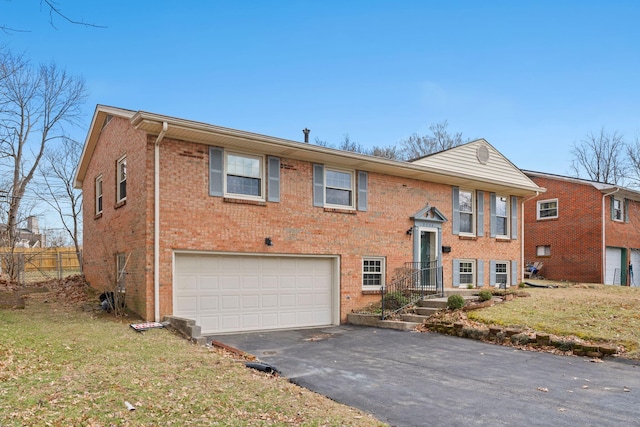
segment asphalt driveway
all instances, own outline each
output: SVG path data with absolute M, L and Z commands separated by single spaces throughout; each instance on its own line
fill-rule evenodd
M 359 408 L 394 426 L 469 426 L 473 425 L 546 426 L 605 426 L 640 425 L 640 364 L 605 358 L 603 363 L 594 363 L 588 358 L 564 356 L 525 351 L 476 341 L 431 333 L 418 333 L 344 325 L 336 327 L 212 336 L 211 338 L 256 356 L 259 360 L 275 367 L 292 382 L 344 404 Z

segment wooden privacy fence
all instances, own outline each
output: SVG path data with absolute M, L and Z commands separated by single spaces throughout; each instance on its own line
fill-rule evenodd
M 0 267 L 4 276 L 8 275 L 13 269 L 16 273 L 15 275 L 21 284 L 53 279 L 61 279 L 68 276 L 82 273 L 81 264 L 78 259 L 82 257 L 82 251 L 79 258 L 74 248 L 17 248 L 12 252 L 0 250 Z

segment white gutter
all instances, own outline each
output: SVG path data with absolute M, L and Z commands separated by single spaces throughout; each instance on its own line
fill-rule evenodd
M 524 253 L 525 247 L 525 229 L 524 225 L 525 221 L 525 211 L 524 206 L 526 202 L 535 198 L 539 196 L 540 192 L 536 191 L 535 195 L 523 200 L 521 203 L 521 213 L 522 217 L 521 222 L 521 255 L 520 253 L 521 259 L 521 281 L 524 281 L 525 263 Z
M 154 271 L 154 317 L 156 322 L 160 322 L 160 306 L 159 308 L 160 298 L 159 294 L 160 288 L 159 280 L 160 272 L 160 187 L 160 155 L 159 144 L 163 139 L 168 129 L 168 123 L 164 120 L 162 130 L 155 141 L 154 148 Z
M 606 194 L 603 194 L 602 199 L 602 238 L 601 269 L 602 267 L 601 276 L 601 283 L 605 284 L 606 276 L 606 225 L 606 216 L 605 199 L 609 196 L 614 194 L 620 191 L 619 186 L 616 190 Z

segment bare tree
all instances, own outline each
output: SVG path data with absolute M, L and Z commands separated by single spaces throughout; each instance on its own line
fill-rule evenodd
M 40 199 L 51 207 L 56 213 L 61 222 L 65 232 L 73 243 L 79 262 L 81 262 L 80 247 L 80 237 L 82 202 L 82 194 L 80 190 L 73 188 L 75 168 L 79 161 L 83 147 L 81 143 L 69 138 L 63 138 L 59 146 L 54 149 L 45 152 L 39 171 L 44 183 L 36 191 Z
M 623 184 L 627 174 L 628 167 L 628 163 L 625 157 L 628 150 L 622 134 L 615 131 L 612 133 L 607 133 L 603 127 L 598 133 L 589 132 L 580 143 L 574 143 L 572 151 L 574 158 L 572 162 L 571 168 L 576 177 L 586 177 L 593 181 L 612 184 Z
M 348 151 L 363 154 L 367 154 L 366 149 L 360 144 L 356 142 L 351 140 L 348 134 L 345 134 L 343 141 L 339 144 L 338 149 L 345 151 Z
M 65 13 L 56 1 L 52 0 L 40 0 L 40 5 L 41 9 L 49 13 L 49 23 L 53 28 L 57 29 L 55 22 L 56 17 L 65 21 L 71 24 L 88 27 L 101 28 L 107 28 L 104 26 L 86 22 L 83 20 L 79 20 L 73 19 Z M 31 30 L 15 28 L 4 23 L 0 25 L 0 30 L 6 34 L 9 34 L 25 32 L 29 32 Z
M 414 134 L 400 143 L 403 156 L 402 157 L 407 160 L 415 159 L 460 145 L 469 141 L 463 139 L 461 131 L 452 135 L 447 132 L 448 122 L 449 121 L 445 120 L 431 125 L 429 128 L 432 134 L 421 136 Z
M 0 165 L 8 170 L 9 176 L 7 223 L 7 241 L 12 253 L 15 248 L 17 220 L 23 197 L 46 150 L 53 141 L 64 138 L 64 124 L 74 124 L 80 115 L 80 107 L 86 97 L 85 83 L 83 79 L 71 76 L 57 67 L 54 63 L 34 67 L 21 56 L 14 56 L 10 51 L 0 52 L 0 67 L 8 71 L 0 72 L 5 78 L 0 81 Z M 12 279 L 16 272 L 10 271 Z
M 636 135 L 633 145 L 627 145 L 627 153 L 629 165 L 629 169 L 628 178 L 632 181 L 631 185 L 635 187 L 640 187 L 640 138 Z
M 374 146 L 369 153 L 372 156 L 384 158 L 392 160 L 403 160 L 402 154 L 397 146 L 393 146 L 385 147 Z
M 326 147 L 330 147 L 330 144 L 325 140 L 320 140 L 317 136 L 314 141 L 314 144 L 319 146 Z

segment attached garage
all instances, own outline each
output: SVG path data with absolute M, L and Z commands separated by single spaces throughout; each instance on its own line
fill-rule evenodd
M 608 247 L 606 249 L 605 283 L 605 284 L 614 285 L 621 285 L 622 269 L 622 248 Z
M 630 260 L 633 274 L 630 274 L 630 278 L 629 281 L 631 286 L 640 286 L 640 280 L 636 280 L 634 274 L 640 274 L 640 249 L 631 249 L 630 254 Z M 640 279 L 640 276 L 637 277 Z
M 266 256 L 187 253 L 174 253 L 173 315 L 195 320 L 204 334 L 320 326 L 339 323 L 338 290 L 337 280 L 338 262 L 335 257 Z

